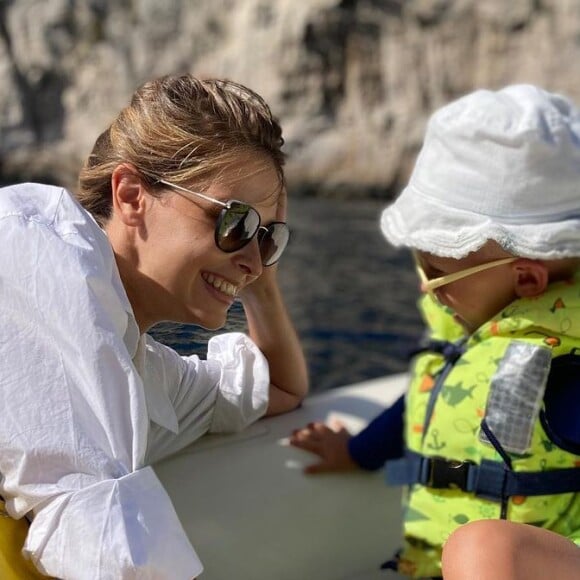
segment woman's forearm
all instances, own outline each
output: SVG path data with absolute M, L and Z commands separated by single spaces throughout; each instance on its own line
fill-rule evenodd
M 245 290 L 241 297 L 248 322 L 249 334 L 268 360 L 270 372 L 270 399 L 267 414 L 272 415 L 288 411 L 298 406 L 308 392 L 308 371 L 302 348 L 284 302 L 277 280 L 275 266 L 265 270 L 261 277 Z

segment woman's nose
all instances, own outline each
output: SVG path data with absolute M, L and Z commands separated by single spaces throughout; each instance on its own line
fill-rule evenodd
M 243 269 L 247 274 L 257 278 L 262 272 L 263 268 L 258 239 L 255 237 L 254 239 L 240 250 L 234 253 L 234 259 L 239 267 Z

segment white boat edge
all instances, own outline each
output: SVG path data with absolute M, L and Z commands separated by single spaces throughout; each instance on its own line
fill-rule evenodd
M 386 487 L 382 471 L 305 476 L 302 468 L 315 459 L 309 453 L 287 446 L 287 437 L 294 429 L 316 420 L 328 422 L 340 419 L 352 433 L 357 432 L 402 394 L 407 386 L 407 374 L 399 374 L 342 387 L 308 397 L 299 409 L 281 416 L 263 419 L 241 433 L 230 435 L 209 435 L 172 457 L 154 467 L 171 498 L 185 530 L 204 565 L 203 580 L 370 580 L 381 578 L 401 578 L 397 573 L 380 571 L 380 564 L 389 558 L 399 549 L 401 529 L 400 490 Z

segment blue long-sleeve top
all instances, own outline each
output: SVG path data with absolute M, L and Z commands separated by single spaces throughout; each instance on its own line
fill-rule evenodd
M 381 468 L 386 461 L 397 458 L 402 457 L 404 451 L 403 430 L 403 421 L 405 405 L 404 396 L 401 396 L 397 401 L 378 416 L 362 431 L 349 440 L 348 447 L 351 458 L 362 468 L 368 470 L 375 470 Z

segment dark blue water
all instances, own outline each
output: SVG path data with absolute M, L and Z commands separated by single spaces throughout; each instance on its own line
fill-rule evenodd
M 406 251 L 393 250 L 383 238 L 378 226 L 379 213 L 386 202 L 374 200 L 291 199 L 289 222 L 292 230 L 291 242 L 279 268 L 280 283 L 308 359 L 313 393 L 319 391 L 405 370 L 409 351 L 414 347 L 423 328 L 416 310 L 417 283 L 410 256 Z M 207 340 L 213 334 L 193 326 L 163 324 L 156 327 L 153 332 L 156 338 L 170 345 L 183 354 L 195 353 L 204 356 Z M 242 330 L 246 328 L 241 305 L 234 304 L 224 330 Z

